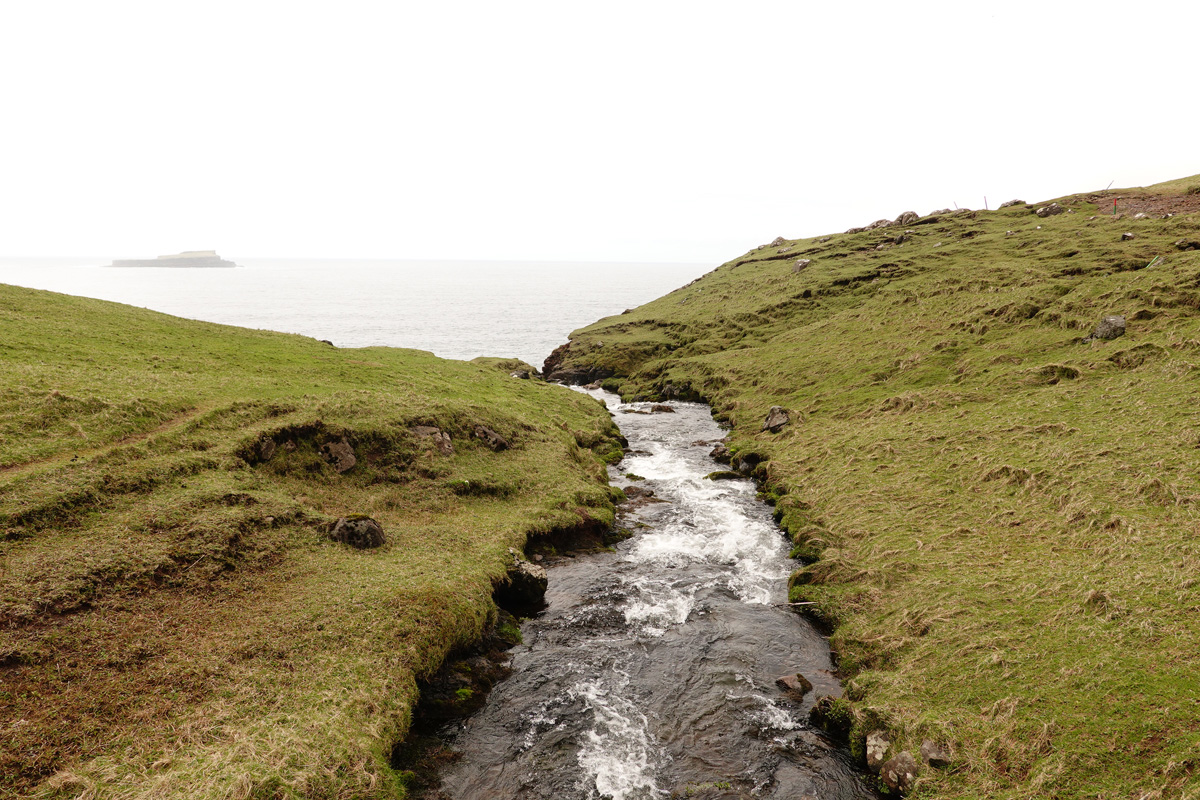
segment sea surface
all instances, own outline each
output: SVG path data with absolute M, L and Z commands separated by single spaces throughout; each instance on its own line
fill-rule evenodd
M 109 259 L 0 259 L 0 282 L 120 302 L 188 318 L 252 328 L 296 333 L 331 341 L 339 347 L 390 346 L 426 350 L 445 358 L 468 360 L 483 355 L 519 358 L 540 368 L 545 357 L 577 328 L 649 301 L 684 285 L 716 266 L 699 264 L 469 261 L 237 259 L 238 269 L 108 268 Z

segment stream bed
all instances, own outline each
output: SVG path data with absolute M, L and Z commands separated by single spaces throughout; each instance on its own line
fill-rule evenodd
M 840 693 L 825 639 L 786 605 L 786 577 L 793 568 L 787 544 L 749 480 L 708 480 L 704 476 L 721 468 L 708 454 L 724 434 L 703 404 L 675 402 L 674 413 L 649 413 L 649 403 L 622 404 L 615 394 L 590 391 L 608 404 L 630 445 L 630 454 L 609 473 L 615 486 L 639 486 L 654 493 L 622 508 L 619 524 L 636 532 L 611 552 L 563 559 L 551 567 L 546 610 L 521 625 L 523 643 L 512 650 L 512 675 L 496 686 L 481 711 L 441 732 L 461 756 L 442 773 L 441 796 L 455 800 L 510 798 L 649 800 L 653 798 L 875 798 L 845 754 L 805 721 L 817 696 Z M 777 677 L 800 672 L 815 686 L 799 705 L 787 699 L 774 684 Z

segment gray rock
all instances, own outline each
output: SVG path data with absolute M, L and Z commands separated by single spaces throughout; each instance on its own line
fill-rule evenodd
M 1119 337 L 1125 334 L 1126 330 L 1126 321 L 1123 316 L 1115 315 L 1111 315 L 1103 318 L 1094 330 L 1089 336 L 1084 338 L 1085 342 L 1095 339 L 1104 340 L 1111 340 Z
M 446 456 L 450 456 L 454 454 L 453 444 L 449 435 L 436 427 L 430 426 L 414 426 L 412 429 L 413 433 L 421 439 L 430 439 L 442 455 Z
M 782 676 L 776 679 L 775 684 L 783 693 L 789 699 L 797 703 L 802 703 L 805 695 L 813 689 L 811 682 L 799 673 Z
M 768 246 L 773 247 L 778 247 L 788 244 L 787 240 L 780 236 L 773 240 Z
M 731 460 L 731 454 L 725 444 L 717 444 L 712 450 L 709 455 L 715 461 L 724 464 L 729 464 Z
M 866 230 L 872 230 L 891 226 L 892 221 L 887 219 L 879 219 L 867 226 L 866 225 Z
M 786 425 L 791 421 L 787 411 L 783 408 L 779 406 L 772 406 L 768 415 L 762 426 L 762 430 L 777 433 Z
M 474 436 L 482 441 L 492 450 L 498 452 L 508 449 L 510 445 L 504 438 L 494 431 L 482 425 L 476 425 L 474 429 Z
M 920 217 L 915 211 L 905 211 L 898 216 L 892 223 L 893 226 L 904 226 L 909 225 L 917 221 Z
M 544 597 L 548 582 L 546 568 L 524 560 L 515 549 L 510 548 L 509 552 L 512 557 L 512 563 L 507 572 L 503 595 L 507 604 L 528 607 L 536 607 L 544 604 Z
M 795 273 L 801 272 L 811 264 L 811 259 L 797 259 L 794 263 L 792 270 Z
M 276 451 L 277 447 L 276 442 L 270 438 L 266 438 L 259 441 L 256 449 L 258 457 L 260 461 L 269 461 Z
M 951 762 L 951 755 L 947 748 L 940 746 L 930 739 L 923 739 L 920 749 L 921 759 L 934 768 L 944 768 L 949 766 Z
M 1023 205 L 1026 203 L 1022 200 L 1015 199 L 1003 203 L 998 207 L 1001 209 L 1019 205 Z
M 338 473 L 343 473 L 354 467 L 357 462 L 353 448 L 343 439 L 338 441 L 328 442 L 320 446 L 320 451 L 324 457 Z
M 883 764 L 880 771 L 880 777 L 889 788 L 902 794 L 912 788 L 918 774 L 919 767 L 912 755 L 905 750 Z
M 347 544 L 357 549 L 369 549 L 379 547 L 386 542 L 385 534 L 380 524 L 373 519 L 365 516 L 352 516 L 338 519 L 332 529 L 330 536 L 333 540 Z
M 520 379 L 528 380 L 531 376 L 529 371 L 515 371 L 510 373 L 510 377 Z
M 1008 237 L 1015 235 L 1015 231 L 1011 230 L 1008 230 L 1005 232 L 1005 236 Z
M 819 243 L 825 243 L 831 240 L 833 238 L 830 236 L 827 236 L 820 238 L 816 241 Z
M 863 232 L 868 229 L 864 227 L 853 227 L 844 232 L 847 234 L 854 234 Z
M 1131 219 L 1137 220 L 1148 219 L 1149 215 L 1143 212 L 1140 212 L 1133 215 Z
M 1129 241 L 1134 239 L 1137 237 L 1131 232 L 1124 232 L 1121 236 L 1121 241 Z
M 868 768 L 873 772 L 878 774 L 886 760 L 887 752 L 890 745 L 890 739 L 887 733 L 881 730 L 877 730 L 867 734 L 865 742 L 865 757 Z
M 1066 211 L 1062 206 L 1055 202 L 1048 205 L 1038 208 L 1035 211 L 1036 216 L 1043 218 L 1060 214 Z

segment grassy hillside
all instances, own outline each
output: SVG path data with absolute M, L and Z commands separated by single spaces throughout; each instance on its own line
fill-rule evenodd
M 419 677 L 434 671 L 450 649 L 473 641 L 495 616 L 491 591 L 528 535 L 612 518 L 603 463 L 589 448 L 611 456 L 618 436 L 606 411 L 590 398 L 533 380 L 519 380 L 493 365 L 443 361 L 423 352 L 380 348 L 344 350 L 301 337 L 193 322 L 108 303 L 0 285 L 0 796 L 141 798 L 160 797 L 395 797 L 404 791 L 388 762 L 392 746 L 406 731 Z M 380 522 L 388 543 L 361 551 L 329 539 L 331 522 L 358 513 Z M 495 452 L 474 431 L 481 424 L 507 440 L 509 448 Z M 335 456 L 350 449 L 357 463 L 341 473 Z M 453 453 L 429 432 L 433 426 L 448 434 Z
M 851 747 L 861 753 L 865 735 L 878 728 L 891 733 L 890 754 L 916 751 L 926 737 L 951 747 L 955 758 L 949 769 L 923 769 L 913 794 L 921 797 L 1200 798 L 1200 436 L 1196 406 L 1200 390 L 1200 176 L 1153 187 L 1059 198 L 1064 214 L 1036 216 L 1047 202 L 988 211 L 941 211 L 901 224 L 762 246 L 659 300 L 575 332 L 546 368 L 565 380 L 601 380 L 627 397 L 701 397 L 729 424 L 734 463 L 754 472 L 797 546 L 791 598 L 830 629 L 855 712 Z M 1127 333 L 1113 340 L 1083 340 L 1108 315 L 1124 315 Z M 792 420 L 776 434 L 761 429 L 769 407 L 786 407 Z

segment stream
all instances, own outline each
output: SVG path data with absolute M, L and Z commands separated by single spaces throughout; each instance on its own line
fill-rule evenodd
M 641 486 L 654 492 L 652 501 L 623 506 L 618 524 L 636 532 L 611 552 L 563 559 L 551 567 L 546 610 L 521 625 L 524 642 L 512 651 L 512 675 L 496 686 L 482 710 L 442 732 L 460 758 L 442 773 L 441 796 L 455 800 L 514 798 L 645 800 L 653 798 L 875 798 L 847 757 L 805 720 L 817 696 L 840 693 L 825 639 L 786 606 L 786 577 L 796 564 L 787 558 L 788 546 L 750 480 L 707 481 L 704 476 L 721 468 L 708 454 L 724 434 L 703 404 L 674 402 L 675 413 L 646 413 L 651 403 L 622 404 L 616 394 L 588 392 L 608 404 L 632 451 L 609 474 L 615 486 Z M 800 705 L 786 699 L 774 683 L 777 677 L 800 672 L 815 686 Z

